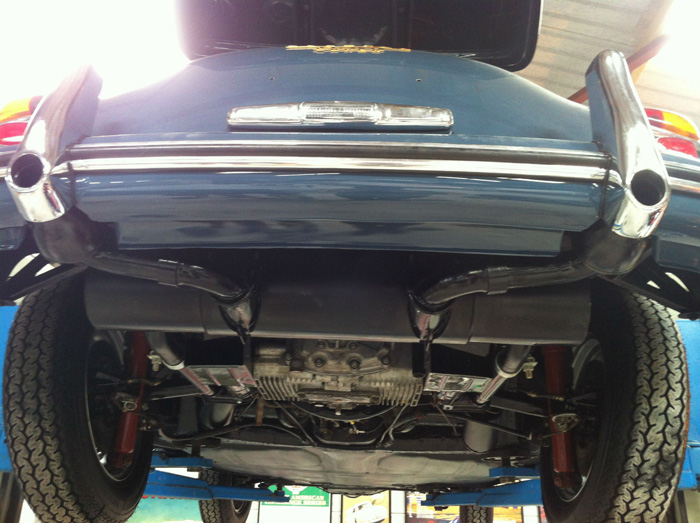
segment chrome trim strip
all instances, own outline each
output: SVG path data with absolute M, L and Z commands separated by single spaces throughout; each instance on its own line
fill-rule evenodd
M 692 181 L 678 178 L 670 177 L 670 186 L 673 192 L 687 193 L 700 196 L 700 181 Z
M 685 171 L 699 177 L 698 180 L 700 180 L 700 164 L 696 165 L 674 161 L 667 161 L 666 163 L 667 169 L 681 171 Z
M 604 182 L 607 172 L 603 167 L 554 164 L 462 160 L 376 158 L 283 156 L 270 157 L 257 156 L 177 156 L 102 158 L 69 161 L 71 169 L 80 174 L 92 172 L 128 172 L 148 170 L 206 170 L 223 171 L 256 170 L 320 171 L 324 172 L 363 171 L 468 174 L 514 178 L 524 178 L 573 182 Z M 614 174 L 611 178 L 612 183 L 620 182 Z
M 206 150 L 212 153 L 232 151 L 239 148 L 253 149 L 272 148 L 280 152 L 293 148 L 357 148 L 395 152 L 420 148 L 446 154 L 451 152 L 464 154 L 477 153 L 497 157 L 506 154 L 522 157 L 523 162 L 509 162 L 515 169 L 499 176 L 528 178 L 528 172 L 536 171 L 534 178 L 544 178 L 553 179 L 551 175 L 542 175 L 539 167 L 544 164 L 525 161 L 531 157 L 552 159 L 549 165 L 558 167 L 557 179 L 566 181 L 598 182 L 604 179 L 604 165 L 610 160 L 606 153 L 549 148 L 532 148 L 521 146 L 437 143 L 292 140 L 190 140 L 186 141 L 162 141 L 77 144 L 70 149 L 72 154 L 79 157 L 81 152 L 130 153 L 143 155 L 164 153 L 186 149 Z M 71 161 L 72 168 L 86 172 L 105 171 L 107 164 L 113 171 L 166 168 L 169 161 L 177 156 L 165 156 L 166 161 L 159 166 L 160 157 L 149 157 L 131 158 L 129 167 L 121 167 L 126 158 L 84 159 Z M 463 169 L 453 165 L 445 171 L 440 168 L 456 160 L 422 160 L 412 168 L 414 160 L 376 159 L 368 158 L 363 161 L 381 162 L 384 166 L 397 161 L 401 162 L 401 169 L 382 168 L 382 170 L 395 170 L 403 172 L 426 172 L 426 166 L 431 167 L 428 171 L 471 174 L 470 164 L 473 160 L 461 160 Z M 221 168 L 215 164 L 224 158 L 228 161 L 223 168 L 230 170 L 238 167 L 237 156 L 196 156 L 194 162 L 178 161 L 176 169 L 202 169 L 204 163 L 209 163 L 211 169 Z M 700 184 L 671 176 L 670 184 L 674 191 L 697 194 Z M 364 160 L 359 158 L 326 157 L 327 167 L 336 170 L 359 170 L 343 167 Z M 270 158 L 247 155 L 245 168 L 262 170 L 280 168 L 267 162 Z M 285 167 L 297 170 L 311 169 L 304 157 L 295 156 Z M 504 173 L 504 162 L 484 160 L 477 162 L 482 167 L 488 165 L 492 174 L 496 171 Z M 669 168 L 696 172 L 700 177 L 700 167 L 676 162 L 666 162 Z M 611 185 L 622 186 L 621 177 L 617 171 L 611 170 L 609 180 Z M 576 173 L 570 174 L 572 166 L 556 161 L 571 160 L 587 164 L 576 167 Z M 67 172 L 67 164 L 55 168 L 56 173 Z M 140 167 L 135 160 L 148 160 Z M 527 169 L 517 169 L 521 165 L 525 165 Z M 501 168 L 492 168 L 497 163 Z
M 66 214 L 67 206 L 52 184 L 51 175 L 61 154 L 68 145 L 88 134 L 92 125 L 92 119 L 88 114 L 91 110 L 93 118 L 101 85 L 101 81 L 90 65 L 79 69 L 64 79 L 55 91 L 45 97 L 35 111 L 21 144 L 10 160 L 5 177 L 7 185 L 18 209 L 23 218 L 29 222 L 47 222 L 58 218 Z
M 680 174 L 683 176 L 697 177 L 697 179 L 691 180 L 687 178 L 683 178 L 676 176 L 670 176 L 670 185 L 674 191 L 689 193 L 695 195 L 700 195 L 700 165 L 670 161 L 671 162 L 666 162 L 667 168 L 672 172 Z
M 84 174 L 99 172 L 131 172 L 143 170 L 193 170 L 232 171 L 237 169 L 262 170 L 271 170 L 283 168 L 291 170 L 345 171 L 376 170 L 413 173 L 443 173 L 471 175 L 476 174 L 483 175 L 487 174 L 502 178 L 545 179 L 554 181 L 599 183 L 605 181 L 605 169 L 591 166 L 549 165 L 544 173 L 541 164 L 436 160 L 427 160 L 416 162 L 409 160 L 342 158 L 311 158 L 316 162 L 306 162 L 304 157 L 270 159 L 256 156 L 242 157 L 183 157 L 117 158 L 74 160 L 69 163 L 72 170 Z M 669 177 L 669 184 L 674 192 L 700 194 L 700 181 L 692 181 L 675 177 Z M 619 173 L 611 169 L 608 181 L 610 185 L 621 187 L 622 183 Z M 67 162 L 56 167 L 52 173 L 57 175 L 69 173 L 69 166 Z
M 386 150 L 394 153 L 404 150 L 408 151 L 418 149 L 433 150 L 442 154 L 451 152 L 458 153 L 478 153 L 498 155 L 503 154 L 521 155 L 527 157 L 548 157 L 553 160 L 558 158 L 579 161 L 600 162 L 603 166 L 609 159 L 609 155 L 599 152 L 537 147 L 497 145 L 440 143 L 365 141 L 279 140 L 191 140 L 183 141 L 169 140 L 167 141 L 121 142 L 77 144 L 71 148 L 72 152 L 79 153 L 85 151 L 105 151 L 120 150 L 142 154 L 145 152 L 169 150 L 181 150 L 190 148 L 230 152 L 238 148 L 257 149 L 262 148 L 280 150 L 295 148 L 307 149 L 346 148 L 369 150 Z
M 658 225 L 670 199 L 668 174 L 640 100 L 633 83 L 624 55 L 615 51 L 604 51 L 598 55 L 589 68 L 586 78 L 594 140 L 598 141 L 614 158 L 621 176 L 625 193 L 612 226 L 614 232 L 625 238 L 642 239 L 650 236 Z

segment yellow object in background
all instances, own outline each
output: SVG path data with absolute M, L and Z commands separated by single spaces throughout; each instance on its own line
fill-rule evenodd
M 30 97 L 12 101 L 3 107 L 0 111 L 0 124 L 7 121 L 31 116 L 32 112 L 36 105 L 31 102 L 37 97 Z
M 697 141 L 699 139 L 698 130 L 691 120 L 677 113 L 665 110 L 651 109 L 645 109 L 650 124 L 654 127 Z

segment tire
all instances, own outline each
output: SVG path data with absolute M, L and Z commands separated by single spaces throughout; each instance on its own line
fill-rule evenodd
M 494 508 L 483 507 L 474 505 L 468 505 L 466 506 L 460 506 L 459 517 L 460 523 L 493 523 L 494 513 Z
M 252 504 L 248 501 L 218 500 L 200 501 L 199 506 L 203 523 L 245 523 L 248 517 Z M 233 486 L 233 474 L 211 470 L 200 471 L 199 477 L 212 485 L 218 485 Z
M 149 471 L 152 446 L 149 437 L 140 433 L 130 465 L 108 471 L 109 466 L 100 462 L 93 436 L 96 417 L 91 418 L 87 390 L 94 382 L 89 378 L 88 363 L 98 352 L 94 343 L 94 332 L 85 315 L 83 304 L 82 279 L 65 281 L 27 297 L 19 309 L 10 332 L 6 356 L 3 394 L 5 422 L 9 452 L 16 476 L 26 499 L 38 518 L 44 523 L 85 522 L 117 523 L 127 520 L 135 509 L 143 493 Z
M 543 448 L 541 465 L 543 500 L 548 520 L 553 523 L 661 522 L 676 490 L 684 458 L 689 413 L 689 388 L 684 346 L 677 328 L 668 310 L 649 299 L 614 288 L 602 287 L 594 289 L 590 340 L 578 350 L 596 340 L 599 344 L 598 368 L 588 374 L 597 375 L 600 403 L 596 410 L 595 431 L 586 431 L 585 423 L 573 429 L 576 452 L 579 468 L 587 468 L 582 485 L 572 492 L 555 486 L 550 449 Z M 586 372 L 573 368 L 581 377 Z M 581 456 L 588 456 L 583 467 Z

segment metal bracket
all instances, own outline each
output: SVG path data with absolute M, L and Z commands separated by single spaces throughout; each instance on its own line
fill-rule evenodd
M 698 488 L 698 475 L 696 471 L 700 472 L 700 469 L 696 468 L 700 465 L 700 447 L 687 447 L 685 458 L 678 485 L 678 490 L 692 490 Z
M 515 506 L 542 506 L 541 484 L 539 479 L 529 479 L 520 482 L 488 488 L 478 492 L 452 492 L 435 495 L 428 495 L 426 500 L 421 502 L 421 506 L 452 506 L 475 505 L 486 507 Z
M 505 477 L 521 479 L 536 479 L 540 478 L 540 472 L 538 468 L 518 467 L 500 467 L 496 468 L 490 469 L 489 474 L 490 478 L 501 478 Z
M 201 457 L 191 456 L 170 457 L 164 454 L 156 453 L 152 457 L 151 464 L 151 468 L 199 468 L 206 469 L 213 468 L 213 460 Z
M 202 500 L 211 500 L 220 499 L 246 501 L 264 501 L 280 503 L 288 502 L 290 498 L 284 495 L 284 491 L 273 492 L 267 489 L 210 485 L 204 480 L 157 471 L 150 473 L 144 496 Z

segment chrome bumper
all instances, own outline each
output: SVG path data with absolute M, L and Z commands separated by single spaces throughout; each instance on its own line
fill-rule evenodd
M 89 152 L 90 147 L 76 146 L 72 152 L 78 155 L 69 164 L 59 163 L 66 148 L 89 136 L 94 118 L 101 81 L 90 67 L 84 67 L 69 77 L 38 108 L 22 144 L 11 160 L 6 177 L 8 187 L 20 213 L 29 222 L 48 222 L 63 216 L 70 206 L 55 189 L 51 175 L 72 168 L 76 173 L 95 171 L 112 172 L 142 170 L 229 170 L 283 169 L 357 172 L 371 170 L 391 172 L 424 172 L 503 177 L 597 182 L 605 180 L 623 187 L 625 194 L 610 228 L 624 238 L 643 239 L 651 235 L 662 217 L 671 196 L 667 172 L 622 55 L 610 50 L 598 56 L 589 69 L 586 79 L 590 97 L 593 137 L 614 160 L 613 169 L 608 171 L 601 165 L 600 158 L 578 158 L 573 162 L 563 154 L 559 155 L 560 162 L 521 160 L 529 152 L 505 148 L 489 151 L 494 154 L 489 162 L 478 159 L 479 147 L 423 145 L 429 157 L 402 158 L 390 144 L 348 144 L 348 154 L 336 151 L 330 156 L 320 156 L 315 152 L 285 156 L 282 144 L 266 144 L 278 148 L 276 157 L 262 147 L 256 152 L 256 143 L 206 143 L 189 144 L 197 155 L 189 155 L 181 149 L 183 143 L 171 148 L 133 144 L 134 155 L 122 151 L 110 156 L 110 147 L 92 149 L 93 156 L 81 159 L 80 152 Z M 236 149 L 237 145 L 248 152 L 224 153 Z M 510 154 L 519 158 L 515 161 L 502 161 Z M 308 143 L 298 142 L 299 147 L 312 150 Z M 332 150 L 338 144 L 326 143 L 322 146 Z M 480 154 L 489 154 L 488 148 L 481 148 Z M 460 157 L 445 158 L 456 151 Z M 502 159 L 493 161 L 496 154 Z

